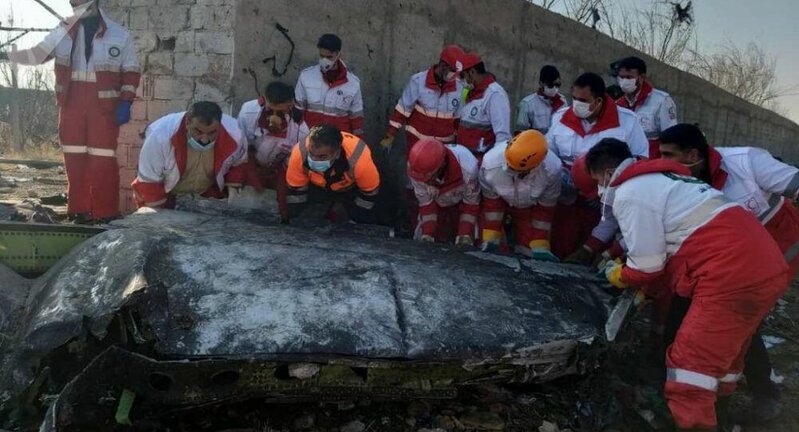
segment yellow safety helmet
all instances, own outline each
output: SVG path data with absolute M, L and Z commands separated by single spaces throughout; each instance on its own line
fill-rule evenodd
M 547 144 L 545 136 L 536 130 L 527 130 L 518 134 L 509 141 L 504 153 L 507 164 L 513 170 L 519 172 L 526 172 L 535 168 L 541 164 L 545 158 L 548 150 Z

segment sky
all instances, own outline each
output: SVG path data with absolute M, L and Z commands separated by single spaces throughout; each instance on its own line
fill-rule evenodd
M 739 45 L 744 45 L 752 41 L 765 47 L 769 52 L 777 57 L 777 73 L 780 87 L 799 86 L 799 40 L 799 31 L 796 26 L 796 20 L 799 15 L 799 0 L 762 0 L 756 3 L 749 0 L 693 0 L 694 14 L 699 42 L 704 46 L 712 47 L 728 39 Z M 12 6 L 17 20 L 16 25 L 51 27 L 56 26 L 57 20 L 32 0 L 0 0 L 0 21 L 6 26 Z M 799 94 L 782 97 L 779 102 L 787 109 L 789 118 L 799 123 Z M 68 0 L 45 0 L 46 3 L 63 15 L 68 15 L 71 10 Z M 20 40 L 19 48 L 24 48 L 36 42 L 37 36 L 31 35 Z M 645 0 L 615 0 L 632 4 L 642 4 Z M 7 32 L 0 32 L 0 40 L 7 40 Z M 799 93 L 799 87 L 794 92 Z

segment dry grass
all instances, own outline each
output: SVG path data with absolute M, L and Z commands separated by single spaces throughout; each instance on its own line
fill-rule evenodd
M 56 144 L 49 144 L 29 145 L 21 152 L 17 152 L 9 149 L 7 146 L 0 144 L 0 155 L 5 158 L 10 159 L 24 159 L 50 161 L 63 161 L 63 156 L 61 150 Z

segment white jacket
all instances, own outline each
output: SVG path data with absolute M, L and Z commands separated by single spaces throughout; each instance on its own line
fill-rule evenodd
M 460 204 L 462 202 L 466 204 L 479 205 L 480 201 L 480 190 L 478 180 L 478 162 L 476 158 L 469 150 L 462 146 L 458 145 L 446 145 L 456 158 L 460 166 L 463 183 L 458 187 L 443 191 L 438 186 L 413 180 L 411 182 L 420 207 L 428 205 L 435 201 L 439 207 L 449 207 Z
M 460 120 L 457 132 L 457 143 L 463 145 L 474 152 L 483 153 L 497 142 L 505 141 L 511 139 L 511 120 L 510 103 L 507 93 L 501 85 L 496 82 L 491 82 L 485 89 L 481 97 L 469 100 L 460 108 L 458 116 Z
M 728 175 L 722 189 L 724 194 L 754 214 L 765 224 L 776 214 L 783 205 L 784 197 L 795 200 L 799 191 L 799 169 L 781 162 L 773 158 L 769 152 L 761 148 L 751 147 L 718 147 L 714 149 L 722 155 L 721 167 Z
M 258 163 L 263 166 L 271 166 L 277 163 L 287 164 L 288 158 L 295 144 L 305 140 L 309 132 L 309 128 L 305 122 L 297 123 L 290 114 L 286 114 L 284 118 L 288 125 L 285 137 L 271 135 L 269 131 L 258 126 L 259 119 L 264 108 L 255 99 L 243 104 L 237 119 L 238 124 L 249 146 L 255 150 Z
M 649 157 L 649 144 L 646 136 L 635 113 L 625 108 L 616 106 L 610 98 L 606 98 L 605 103 L 612 104 L 618 114 L 618 126 L 605 129 L 595 132 L 599 121 L 583 136 L 563 122 L 564 118 L 573 109 L 562 109 L 554 115 L 551 126 L 546 136 L 549 147 L 555 154 L 559 156 L 566 166 L 570 167 L 576 158 L 586 153 L 601 140 L 605 138 L 615 138 L 627 143 L 633 156 Z M 587 124 L 585 121 L 581 121 L 584 128 Z
M 534 129 L 546 134 L 551 126 L 553 115 L 552 100 L 537 93 L 533 93 L 522 99 L 519 106 L 516 123 L 516 130 L 523 130 Z M 562 106 L 558 107 L 557 111 L 564 108 L 569 108 L 569 103 L 561 93 L 560 98 L 563 102 Z
M 363 124 L 364 108 L 359 78 L 349 70 L 346 71 L 346 81 L 333 83 L 333 87 L 325 80 L 319 66 L 315 65 L 302 70 L 298 79 L 295 90 L 295 105 L 304 112 L 306 123 L 311 127 L 324 123 L 335 125 L 342 131 L 358 135 L 363 135 Z M 346 67 L 343 62 L 339 61 L 339 67 Z
M 673 100 L 669 94 L 663 91 L 654 88 L 647 96 L 642 105 L 635 107 L 634 111 L 638 116 L 640 124 L 648 139 L 654 140 L 659 138 L 662 131 L 677 124 L 676 106 Z
M 551 207 L 555 205 L 561 190 L 561 174 L 562 164 L 559 158 L 552 152 L 548 152 L 543 162 L 528 174 L 521 179 L 506 172 L 507 165 L 504 155 L 508 142 L 504 141 L 495 145 L 490 151 L 485 154 L 480 170 L 480 185 L 483 196 L 492 199 L 500 197 L 512 207 L 519 208 L 526 208 L 536 205 Z
M 138 168 L 138 177 L 143 183 L 162 183 L 167 194 L 176 186 L 180 179 L 180 172 L 176 161 L 172 138 L 177 132 L 184 120 L 185 112 L 180 112 L 167 115 L 157 120 L 148 126 L 145 133 L 145 140 L 140 153 Z M 221 191 L 225 185 L 225 176 L 230 169 L 247 161 L 246 141 L 235 119 L 223 113 L 222 126 L 238 145 L 235 149 L 222 164 L 222 169 L 217 173 L 216 184 Z
M 649 173 L 632 178 L 613 188 L 610 204 L 621 229 L 628 251 L 627 266 L 645 273 L 654 273 L 664 269 L 667 259 L 677 253 L 685 240 L 694 232 L 712 219 L 722 211 L 738 205 L 703 181 L 690 177 L 660 173 Z M 616 168 L 611 183 L 635 160 L 629 159 Z

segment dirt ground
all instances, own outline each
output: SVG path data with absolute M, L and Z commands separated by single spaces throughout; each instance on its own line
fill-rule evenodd
M 301 431 L 377 432 L 422 431 L 469 431 L 490 430 L 560 432 L 567 431 L 669 431 L 673 429 L 665 402 L 661 395 L 663 373 L 652 356 L 648 322 L 642 317 L 634 322 L 601 361 L 602 366 L 587 375 L 567 378 L 540 385 L 518 386 L 488 386 L 460 389 L 458 398 L 453 400 L 388 402 L 361 400 L 326 403 L 268 404 L 263 401 L 252 401 L 235 405 L 178 414 L 155 422 L 138 422 L 130 430 L 153 431 L 223 431 L 232 432 Z M 744 431 L 799 431 L 799 411 L 793 409 L 799 401 L 799 285 L 795 284 L 768 319 L 763 333 L 777 343 L 770 351 L 777 379 L 781 381 L 783 411 L 780 417 L 768 423 L 742 426 Z M 55 222 L 62 221 L 65 214 L 65 175 L 62 167 L 38 169 L 21 164 L 0 164 L 0 205 L 44 205 Z M 733 406 L 742 407 L 747 401 L 744 383 L 735 395 Z

